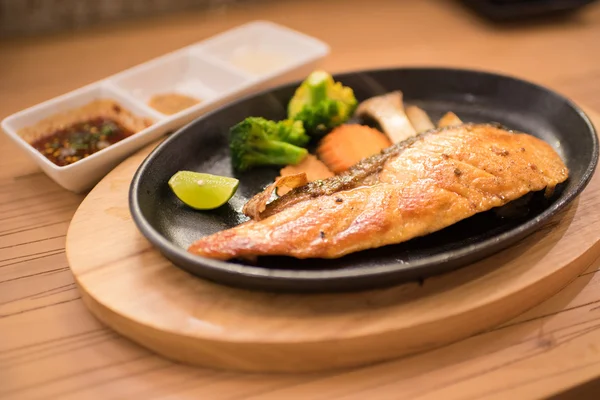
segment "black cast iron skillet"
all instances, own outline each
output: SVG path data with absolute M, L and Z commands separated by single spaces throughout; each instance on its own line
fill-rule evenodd
M 565 98 L 545 88 L 521 80 L 489 73 L 455 69 L 405 68 L 362 71 L 337 75 L 336 79 L 353 88 L 359 101 L 394 90 L 402 90 L 407 102 L 422 106 L 435 121 L 445 112 L 452 111 L 468 122 L 497 122 L 511 128 L 532 134 L 548 142 L 561 156 L 569 168 L 570 177 L 550 201 L 540 200 L 540 196 L 535 196 L 526 215 L 518 218 L 499 218 L 493 211 L 479 214 L 436 233 L 401 244 L 356 253 L 334 260 L 300 260 L 284 257 L 263 257 L 254 265 L 237 262 L 224 262 L 198 257 L 186 252 L 186 248 L 196 239 L 237 225 L 246 219 L 240 212 L 244 203 L 270 183 L 278 174 L 278 168 L 260 168 L 238 175 L 232 174 L 228 146 L 228 128 L 249 116 L 260 116 L 270 119 L 283 119 L 286 115 L 286 106 L 299 82 L 259 93 L 227 105 L 196 120 L 178 131 L 156 148 L 141 165 L 135 175 L 130 188 L 130 207 L 135 223 L 148 240 L 176 265 L 196 276 L 224 284 L 243 288 L 276 291 L 311 292 L 359 290 L 385 286 L 447 272 L 488 256 L 513 244 L 540 227 L 573 200 L 587 185 L 596 167 L 598 155 L 598 144 L 594 128 L 582 110 Z M 239 189 L 229 203 L 213 211 L 195 211 L 187 207 L 174 196 L 167 184 L 168 179 L 178 170 L 193 170 L 220 175 L 235 176 L 240 179 Z

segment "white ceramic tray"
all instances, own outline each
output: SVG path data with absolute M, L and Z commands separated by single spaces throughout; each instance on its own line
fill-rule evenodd
M 88 190 L 121 161 L 137 150 L 165 134 L 186 124 L 201 115 L 237 97 L 293 79 L 300 79 L 310 73 L 329 52 L 329 47 L 321 41 L 267 21 L 255 21 L 155 59 L 71 92 L 11 115 L 2 121 L 2 127 L 6 134 L 34 159 L 44 172 L 64 188 L 76 192 Z M 52 115 L 82 106 L 94 100 L 103 98 L 114 100 L 136 115 L 152 119 L 154 123 L 149 127 L 89 156 L 67 166 L 56 166 L 18 134 L 20 130 Z M 203 100 L 198 104 L 172 115 L 165 115 L 148 106 L 148 102 L 153 95 L 167 92 L 178 92 Z M 257 70 L 258 64 L 268 69 Z M 246 61 L 245 69 L 241 61 Z

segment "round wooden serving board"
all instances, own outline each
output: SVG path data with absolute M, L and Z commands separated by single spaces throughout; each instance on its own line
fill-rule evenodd
M 95 187 L 83 202 L 72 220 L 67 237 L 67 256 L 85 303 L 100 320 L 130 339 L 168 358 L 185 363 L 221 369 L 288 372 L 311 371 L 362 365 L 430 349 L 473 335 L 518 315 L 560 290 L 599 256 L 600 174 L 596 174 L 585 191 L 564 211 L 543 228 L 515 246 L 485 260 L 445 275 L 428 279 L 423 283 L 410 283 L 391 288 L 358 293 L 313 295 L 295 295 L 252 292 L 226 287 L 199 279 L 174 266 L 147 242 L 134 225 L 128 209 L 128 188 L 133 175 L 152 147 L 148 147 L 124 162 Z M 594 115 L 595 125 L 600 126 L 600 118 Z

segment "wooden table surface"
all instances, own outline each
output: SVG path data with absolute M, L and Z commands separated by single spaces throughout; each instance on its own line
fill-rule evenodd
M 69 222 L 83 196 L 67 192 L 51 181 L 4 136 L 0 136 L 0 178 L 0 398 L 103 398 L 196 398 L 225 399 L 270 398 L 400 398 L 404 395 L 414 399 L 537 398 L 554 394 L 600 376 L 600 278 L 600 260 L 554 297 L 500 328 L 441 349 L 402 360 L 356 370 L 306 375 L 247 375 L 190 368 L 167 361 L 118 336 L 95 320 L 82 304 L 65 256 L 65 236 Z M 255 3 L 102 27 L 83 32 L 0 42 L 0 119 L 19 110 L 253 19 L 269 19 L 328 41 L 333 50 L 324 67 L 334 72 L 369 67 L 419 65 L 434 65 L 478 68 L 516 75 L 550 87 L 591 109 L 600 110 L 600 5 L 593 6 L 568 19 L 495 26 L 482 21 L 454 1 L 324 1 L 305 0 Z

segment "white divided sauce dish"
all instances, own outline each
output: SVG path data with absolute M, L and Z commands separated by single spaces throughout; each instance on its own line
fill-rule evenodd
M 91 188 L 119 163 L 134 152 L 164 135 L 190 122 L 199 116 L 236 97 L 294 79 L 301 79 L 314 70 L 329 52 L 329 46 L 316 39 L 267 21 L 254 21 L 150 61 L 9 116 L 2 121 L 2 127 L 6 134 L 34 159 L 45 173 L 64 188 L 76 192 L 82 192 Z M 152 120 L 152 125 L 128 137 L 71 164 L 59 166 L 51 161 L 21 136 L 19 131 L 51 116 L 72 110 L 99 99 L 113 100 L 135 116 Z M 147 104 L 153 96 L 164 93 L 176 93 L 193 97 L 201 102 L 171 115 L 163 114 Z

